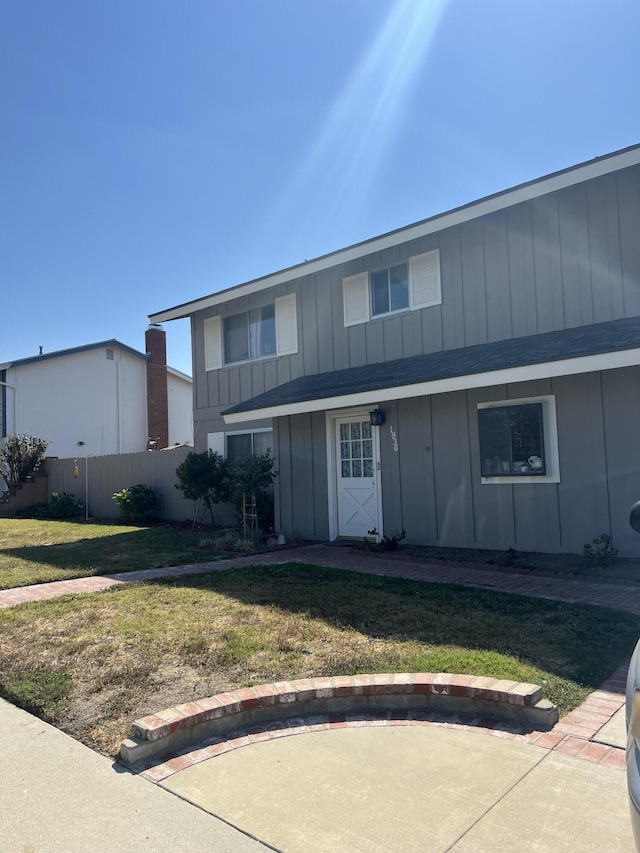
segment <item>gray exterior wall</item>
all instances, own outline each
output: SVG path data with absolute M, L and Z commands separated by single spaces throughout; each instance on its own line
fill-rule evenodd
M 640 315 L 640 166 L 634 166 L 522 203 L 352 261 L 193 314 L 195 449 L 204 450 L 207 433 L 270 426 L 269 422 L 253 421 L 224 428 L 221 410 L 301 376 Z M 382 498 L 385 533 L 406 529 L 408 542 L 456 546 L 580 552 L 584 544 L 604 532 L 611 532 L 622 554 L 640 556 L 640 539 L 628 527 L 628 509 L 640 495 L 640 452 L 633 443 L 640 430 L 640 377 L 636 367 L 386 403 L 387 423 L 381 434 Z M 482 484 L 480 476 L 476 404 L 545 394 L 556 396 L 560 465 L 560 483 Z M 276 525 L 284 531 L 298 530 L 311 539 L 329 538 L 326 429 L 324 412 L 280 418 L 274 424 L 274 454 L 280 475 L 276 485 Z M 435 248 L 440 252 L 442 304 L 344 328 L 342 278 L 392 265 Z M 264 305 L 290 292 L 297 295 L 298 353 L 207 371 L 204 365 L 204 319 L 217 313 L 224 317 Z M 398 431 L 400 450 L 392 453 L 388 425 Z
M 589 324 L 640 314 L 640 166 L 634 166 L 506 209 L 275 287 L 193 314 L 195 450 L 206 448 L 206 433 L 225 430 L 219 411 L 300 376 Z M 440 250 L 442 304 L 344 328 L 342 278 L 362 271 L 379 269 L 436 248 Z M 225 317 L 273 302 L 275 298 L 295 291 L 297 297 L 299 353 L 255 361 L 207 372 L 204 367 L 204 319 L 217 313 Z M 269 425 L 262 420 L 246 428 Z
M 580 553 L 587 542 L 607 531 L 623 555 L 640 557 L 640 538 L 628 524 L 629 508 L 640 496 L 640 367 L 608 371 L 382 403 L 387 419 L 380 433 L 382 482 L 383 532 L 390 534 L 405 529 L 408 543 L 431 545 Z M 559 445 L 560 483 L 481 483 L 477 412 L 478 403 L 551 394 L 555 396 Z M 276 419 L 274 452 L 281 475 L 276 506 L 276 522 L 279 529 L 300 531 L 308 538 L 322 540 L 329 538 L 326 428 L 324 412 Z M 394 454 L 390 433 L 391 427 L 397 433 L 399 450 Z

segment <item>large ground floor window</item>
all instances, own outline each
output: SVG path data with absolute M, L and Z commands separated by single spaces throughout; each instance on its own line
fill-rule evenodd
M 478 423 L 481 478 L 485 482 L 533 482 L 538 481 L 559 482 L 559 468 L 555 404 L 555 396 L 518 400 L 507 400 L 478 404 Z
M 262 455 L 268 451 L 272 451 L 273 443 L 273 434 L 271 429 L 253 431 L 240 433 L 226 433 L 226 455 L 228 460 L 232 461 L 240 457 L 252 455 Z

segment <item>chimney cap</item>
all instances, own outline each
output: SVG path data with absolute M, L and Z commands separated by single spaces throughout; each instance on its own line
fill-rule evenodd
M 151 323 L 147 328 L 147 330 L 153 330 L 155 329 L 159 330 L 163 330 L 162 324 L 155 324 Z

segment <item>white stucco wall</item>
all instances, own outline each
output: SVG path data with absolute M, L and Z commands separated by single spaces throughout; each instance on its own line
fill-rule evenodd
M 64 458 L 78 456 L 133 452 L 147 448 L 146 361 L 116 347 L 112 347 L 114 360 L 107 359 L 107 347 L 101 347 L 18 365 L 7 370 L 6 382 L 16 386 L 17 392 L 7 388 L 7 432 L 27 433 L 46 439 L 49 443 L 46 455 Z
M 169 367 L 167 373 L 169 445 L 186 444 L 193 446 L 193 384 L 191 378 Z

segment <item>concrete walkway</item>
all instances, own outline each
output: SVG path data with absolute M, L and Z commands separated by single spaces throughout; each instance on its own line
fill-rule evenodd
M 234 852 L 274 849 L 290 853 L 377 853 L 490 853 L 522 849 L 532 853 L 631 853 L 635 850 L 629 822 L 624 767 L 623 672 L 619 672 L 551 731 L 533 740 L 446 723 L 421 726 L 355 726 L 263 741 L 179 769 L 156 785 L 126 772 L 54 728 L 0 700 L 0 747 L 5 775 L 0 791 L 1 849 L 28 853 L 79 853 L 83 851 Z M 447 582 L 545 598 L 606 606 L 640 614 L 640 588 L 375 558 L 347 548 L 317 545 L 226 561 L 65 581 L 0 592 L 0 608 L 70 593 L 94 592 L 118 584 L 253 565 L 294 561 L 428 582 Z
M 124 853 L 199 853 L 204 850 L 219 853 L 265 853 L 264 845 L 179 798 L 124 770 L 53 727 L 0 699 L 0 754 L 2 758 L 2 783 L 0 787 L 0 849 L 5 853 Z

